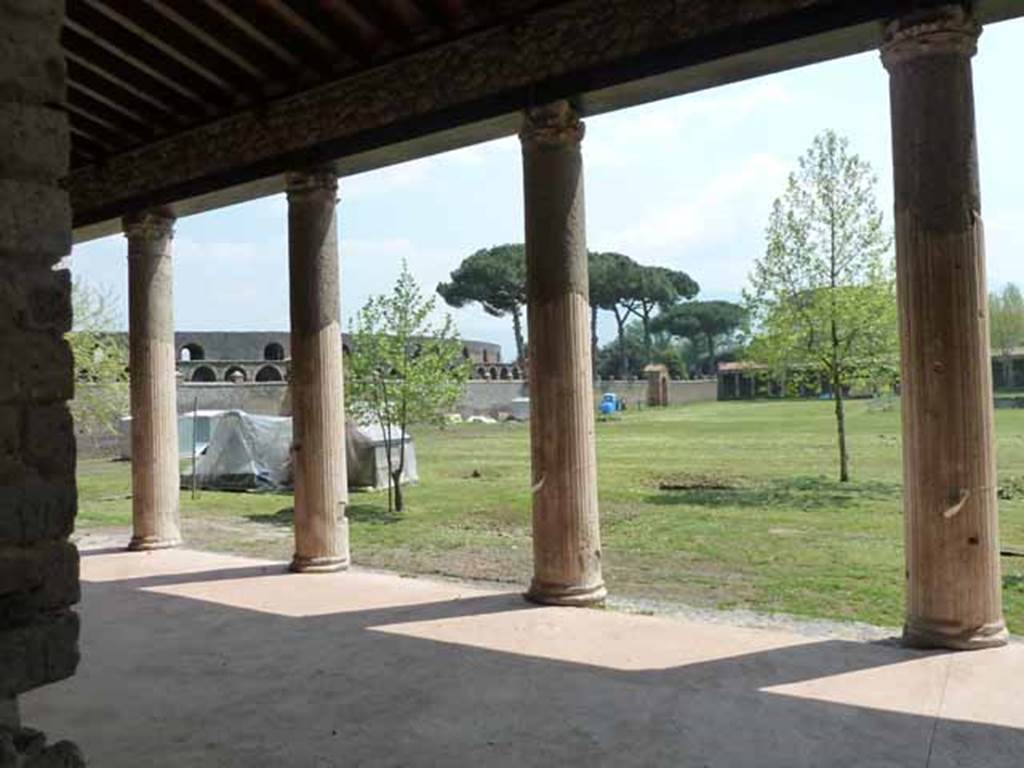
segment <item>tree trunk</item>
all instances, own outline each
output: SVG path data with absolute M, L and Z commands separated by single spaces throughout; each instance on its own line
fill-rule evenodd
M 395 512 L 400 513 L 404 510 L 404 499 L 401 487 L 400 477 L 401 477 L 402 472 L 401 468 L 391 474 L 391 483 L 393 487 L 394 501 L 394 508 Z
M 621 315 L 617 307 L 614 311 L 617 324 L 619 359 L 619 375 L 620 379 L 626 379 L 628 375 L 628 363 L 626 351 L 625 336 L 625 323 L 626 317 Z
M 650 311 L 648 307 L 644 306 L 642 310 L 642 324 L 643 328 L 646 365 L 652 362 L 652 342 L 650 328 Z
M 714 368 L 715 364 L 714 360 L 715 354 L 715 347 L 713 334 L 705 333 L 706 338 L 708 357 L 706 372 L 710 375 L 714 374 Z
M 846 482 L 850 481 L 849 468 L 849 459 L 846 441 L 844 397 L 842 389 L 842 385 L 838 374 L 832 374 L 832 385 L 836 419 L 840 466 L 840 482 Z
M 595 382 L 598 380 L 598 339 L 597 330 L 598 308 L 596 305 L 591 305 L 591 342 L 592 364 L 592 377 Z
M 513 306 L 512 313 L 516 347 L 517 351 L 517 361 L 521 366 L 525 361 L 525 356 L 524 343 L 519 305 L 517 304 Z

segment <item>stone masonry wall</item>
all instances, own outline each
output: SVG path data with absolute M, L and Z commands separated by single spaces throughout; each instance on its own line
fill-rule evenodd
M 40 735 L 15 727 L 17 694 L 73 674 L 78 662 L 78 616 L 69 608 L 79 600 L 78 553 L 68 541 L 76 514 L 75 449 L 72 422 L 66 403 L 73 391 L 71 352 L 63 337 L 71 323 L 69 272 L 52 268 L 70 251 L 71 213 L 63 184 L 68 170 L 69 134 L 63 110 L 65 67 L 58 39 L 63 18 L 63 0 L 0 0 L 0 708 L 6 722 L 0 728 L 0 766 L 65 764 L 42 761 L 47 753 Z

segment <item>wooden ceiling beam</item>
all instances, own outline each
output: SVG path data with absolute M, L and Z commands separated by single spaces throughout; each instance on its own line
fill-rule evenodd
M 155 77 L 146 70 L 130 66 L 119 57 L 97 44 L 92 38 L 80 33 L 72 24 L 67 23 L 62 33 L 62 44 L 69 64 L 75 61 L 81 68 L 90 70 L 140 99 L 163 111 L 194 122 L 195 118 L 209 114 L 206 103 L 196 97 L 184 94 L 180 90 L 169 87 L 164 80 Z
M 259 99 L 260 89 L 263 73 L 239 62 L 236 57 L 226 56 L 218 46 L 210 44 L 209 37 L 188 23 L 181 14 L 161 3 L 144 0 L 87 0 L 94 7 L 100 10 L 153 48 L 159 50 L 224 91 L 234 91 L 241 88 L 250 93 L 251 99 Z
M 379 48 L 382 38 L 378 32 L 376 40 L 368 39 L 360 22 L 365 23 L 361 16 L 348 16 L 340 4 L 322 0 L 272 0 L 274 4 L 289 11 L 291 16 L 302 28 L 317 30 L 326 34 L 333 48 L 350 51 L 355 58 L 363 64 L 372 61 Z M 365 25 L 372 38 L 373 26 Z M 353 12 L 346 7 L 349 14 Z
M 67 0 L 66 11 L 66 27 L 89 37 L 100 46 L 105 48 L 123 61 L 122 67 L 133 67 L 144 71 L 180 93 L 209 107 L 220 107 L 225 99 L 234 95 L 212 83 L 164 52 L 139 37 L 105 14 L 100 12 L 85 0 Z
M 82 114 L 96 122 L 101 123 L 121 134 L 133 137 L 137 141 L 153 139 L 155 132 L 151 124 L 147 124 L 129 116 L 94 97 L 87 92 L 76 87 L 73 83 L 69 83 L 69 87 L 67 91 L 67 103 L 70 110 L 77 114 Z
M 191 15 L 199 12 L 201 8 L 207 9 L 210 14 L 222 18 L 227 24 L 227 28 L 235 31 L 229 33 L 235 40 L 248 39 L 254 51 L 263 51 L 259 56 L 265 59 L 268 54 L 283 64 L 292 73 L 316 74 L 316 70 L 279 41 L 276 35 L 266 33 L 250 21 L 242 8 L 233 8 L 230 0 L 197 0 L 195 5 L 190 11 Z M 237 48 L 247 47 L 245 43 L 232 43 Z
M 393 6 L 380 0 L 345 0 L 347 6 L 370 26 L 378 30 L 382 37 L 400 44 L 407 45 L 414 40 L 413 30 L 394 11 Z
M 143 123 L 164 123 L 174 127 L 183 123 L 182 116 L 163 104 L 157 104 L 141 97 L 135 92 L 124 87 L 82 64 L 76 59 L 68 56 L 66 60 L 69 89 L 79 90 L 104 103 Z
M 342 70 L 357 65 L 359 60 L 336 48 L 330 38 L 314 28 L 310 31 L 309 21 L 298 19 L 291 9 L 273 0 L 218 0 L 221 4 L 230 10 L 266 38 L 276 41 L 321 77 L 332 77 Z

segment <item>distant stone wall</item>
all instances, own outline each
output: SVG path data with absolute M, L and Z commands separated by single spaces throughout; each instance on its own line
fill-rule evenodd
M 290 415 L 291 407 L 287 384 L 282 382 L 233 384 L 217 382 L 213 383 L 179 383 L 177 394 L 179 413 L 191 411 L 197 401 L 199 409 L 237 409 L 263 415 Z M 456 405 L 456 411 L 463 415 L 493 415 L 511 410 L 513 401 L 517 398 L 529 396 L 528 382 L 524 381 L 490 381 L 470 380 Z M 670 381 L 668 387 L 670 406 L 717 399 L 716 383 L 713 379 L 697 381 Z M 594 388 L 595 402 L 606 392 L 614 392 L 631 408 L 646 404 L 647 381 L 603 381 Z
M 202 410 L 243 410 L 251 413 L 265 415 L 291 415 L 291 400 L 289 394 L 289 386 L 286 382 L 244 383 L 237 384 L 218 382 L 212 383 L 180 383 L 177 388 L 177 404 L 179 413 L 191 412 L 195 406 Z

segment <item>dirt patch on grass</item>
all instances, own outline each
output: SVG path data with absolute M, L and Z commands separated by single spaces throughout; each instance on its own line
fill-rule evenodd
M 655 478 L 654 482 L 658 490 L 666 491 L 733 490 L 738 488 L 742 485 L 734 478 L 713 474 L 687 473 L 679 473 L 670 475 L 662 475 Z

